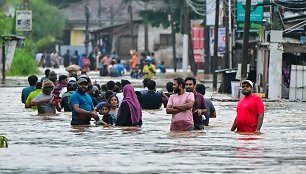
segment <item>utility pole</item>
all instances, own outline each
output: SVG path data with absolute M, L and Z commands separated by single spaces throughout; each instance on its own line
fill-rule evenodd
M 129 14 L 130 18 L 130 25 L 131 35 L 132 49 L 133 49 L 137 50 L 134 39 L 134 31 L 133 16 L 133 12 L 131 3 L 133 2 L 129 2 L 128 9 Z
M 215 71 L 217 66 L 218 60 L 218 38 L 219 22 L 219 12 L 220 0 L 216 0 L 216 4 L 215 19 L 214 37 L 214 57 L 212 61 L 213 63 L 212 62 L 213 70 L 213 90 L 217 91 L 217 75 Z
M 88 51 L 89 37 L 89 30 L 88 32 L 89 25 L 90 11 L 88 5 L 86 5 L 85 8 L 86 25 L 85 32 L 85 52 L 86 56 L 88 55 Z
M 205 11 L 203 18 L 204 35 L 204 55 L 203 53 L 204 57 L 204 74 L 206 73 L 210 73 L 211 71 L 209 57 L 210 59 L 210 28 L 211 27 L 207 26 L 207 9 L 206 2 L 207 4 L 206 0 L 204 3 L 204 7 Z
M 229 51 L 229 68 L 231 69 L 233 68 L 232 61 L 232 18 L 231 11 L 232 13 L 231 4 L 231 0 L 227 0 L 229 1 L 228 7 L 229 11 L 228 15 L 229 19 L 228 21 L 229 21 L 228 25 L 229 23 L 228 33 L 229 37 L 228 42 L 229 47 L 228 45 Z
M 228 17 L 229 11 L 229 7 L 227 8 L 225 8 L 224 13 L 225 14 L 223 18 L 223 24 L 225 27 L 225 46 L 224 63 L 224 68 L 229 68 L 229 22 L 230 24 L 229 19 L 229 15 Z M 224 6 L 227 5 L 229 4 L 224 4 Z M 231 1 L 229 0 L 228 0 L 229 2 Z M 223 86 L 224 88 L 224 85 Z
M 188 36 L 188 59 L 190 64 L 191 70 L 194 76 L 197 74 L 197 67 L 194 60 L 193 47 L 192 43 L 191 28 L 191 24 L 189 16 L 189 8 L 185 1 L 183 1 L 184 17 L 184 34 L 187 34 Z
M 242 52 L 243 50 L 242 57 L 243 55 L 242 60 L 241 76 L 242 80 L 243 80 L 247 78 L 247 65 L 249 62 L 248 52 L 249 46 L 249 37 L 250 19 L 250 14 L 251 4 L 251 0 L 246 0 L 245 11 L 244 31 L 243 36 L 243 41 Z
M 99 27 L 102 27 L 102 4 L 101 0 L 99 0 L 98 9 L 98 13 L 99 23 Z
M 172 43 L 173 58 L 173 62 L 174 72 L 178 71 L 177 70 L 177 66 L 176 53 L 176 40 L 174 28 L 173 23 L 173 15 L 174 17 L 173 13 L 175 13 L 171 11 L 170 20 L 171 27 Z
M 5 43 L 6 45 L 5 41 L 2 46 L 2 84 L 5 84 L 5 77 L 6 79 L 5 72 L 5 63 L 6 65 L 5 61 L 6 63 L 5 49 Z
M 113 7 L 113 3 L 110 8 L 110 24 L 113 25 L 114 21 L 114 16 Z
M 148 24 L 145 20 L 144 23 L 144 40 L 145 44 L 144 42 L 145 50 L 145 51 L 147 54 L 149 50 L 148 47 Z M 145 10 L 147 10 L 147 2 L 145 2 Z

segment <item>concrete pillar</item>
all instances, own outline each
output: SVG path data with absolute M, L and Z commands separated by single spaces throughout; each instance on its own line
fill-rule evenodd
M 270 52 L 269 71 L 269 87 L 268 98 L 274 100 L 279 100 L 281 99 L 282 83 L 282 48 L 281 50 L 282 44 L 280 43 L 270 43 Z
M 188 45 L 188 36 L 189 35 L 185 34 L 183 36 L 183 50 L 182 65 L 182 70 L 183 72 L 187 72 L 188 68 L 188 48 L 189 50 Z

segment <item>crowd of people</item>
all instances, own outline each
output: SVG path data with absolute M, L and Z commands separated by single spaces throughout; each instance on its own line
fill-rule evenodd
M 159 69 L 159 73 L 166 73 L 166 69 L 163 61 L 160 62 L 160 64 L 156 65 L 155 56 L 153 52 L 142 52 L 140 58 L 136 50 L 130 50 L 131 60 L 125 59 L 121 59 L 114 50 L 111 54 L 102 53 L 99 49 L 95 48 L 88 55 L 84 54 L 79 55 L 79 53 L 76 49 L 72 55 L 69 50 L 66 50 L 66 53 L 59 57 L 58 51 L 54 51 L 50 54 L 36 53 L 36 58 L 37 66 L 58 68 L 61 63 L 66 67 L 73 64 L 77 65 L 84 71 L 88 72 L 94 70 L 100 70 L 100 76 L 104 76 L 119 77 L 128 72 L 132 78 L 139 78 L 144 77 L 152 79 L 155 74 L 156 76 L 156 69 Z
M 105 84 L 100 85 L 92 81 L 88 75 L 84 72 L 78 76 L 77 73 L 71 73 L 67 75 L 61 75 L 57 78 L 56 73 L 47 69 L 43 78 L 39 81 L 37 76 L 33 75 L 28 77 L 29 87 L 23 89 L 21 99 L 26 108 L 37 109 L 39 114 L 54 114 L 61 111 L 72 113 L 71 125 L 89 125 L 91 120 L 94 119 L 96 125 L 111 126 L 142 126 L 142 109 L 158 109 L 162 107 L 166 108 L 166 113 L 172 115 L 170 131 L 183 131 L 200 130 L 209 125 L 209 118 L 216 118 L 216 111 L 211 101 L 205 97 L 205 86 L 202 84 L 196 84 L 197 80 L 193 77 L 181 78 L 176 78 L 166 84 L 167 91 L 159 93 L 156 89 L 156 82 L 152 79 L 148 78 L 144 78 L 143 83 L 143 89 L 136 91 L 130 81 L 123 79 L 119 82 L 109 81 Z M 260 98 L 252 93 L 253 83 L 248 80 L 242 81 L 242 92 L 245 96 L 238 104 L 236 118 L 231 129 L 233 131 L 237 129 L 238 132 L 252 132 L 259 133 L 262 125 L 264 112 L 264 105 Z

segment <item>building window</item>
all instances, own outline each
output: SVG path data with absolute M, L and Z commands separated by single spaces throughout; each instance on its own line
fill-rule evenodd
M 160 34 L 160 46 L 164 47 L 165 46 L 171 46 L 172 44 L 172 38 L 171 34 Z

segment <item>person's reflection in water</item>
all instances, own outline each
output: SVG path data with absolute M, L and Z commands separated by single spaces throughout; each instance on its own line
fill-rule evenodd
M 257 135 L 253 133 L 253 135 L 249 134 L 239 134 L 237 139 L 238 141 L 238 143 L 236 147 L 236 153 L 237 151 L 236 157 L 239 158 L 264 158 L 264 151 L 265 149 L 261 146 L 263 137 L 259 135 Z M 257 161 L 256 163 L 262 163 L 261 161 Z

